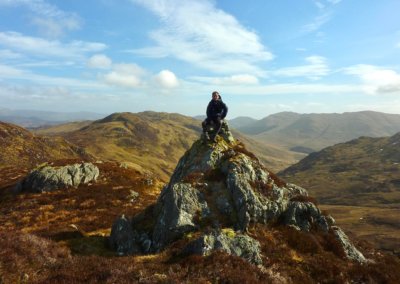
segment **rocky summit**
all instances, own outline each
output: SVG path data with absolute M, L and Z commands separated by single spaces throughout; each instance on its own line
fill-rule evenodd
M 335 225 L 334 219 L 330 216 L 322 213 L 304 188 L 280 180 L 277 176 L 265 168 L 255 155 L 248 151 L 242 143 L 234 139 L 226 125 L 216 143 L 212 143 L 202 138 L 196 141 L 179 161 L 169 182 L 163 189 L 158 198 L 157 202 L 131 218 L 121 217 L 114 222 L 109 240 L 110 246 L 121 255 L 155 253 L 159 252 L 174 242 L 183 239 L 189 240 L 181 254 L 195 254 L 206 255 L 217 249 L 244 258 L 253 264 L 261 264 L 260 243 L 248 233 L 249 226 L 258 223 L 266 226 L 285 225 L 297 231 L 305 231 L 311 234 L 318 233 L 328 239 L 335 241 L 348 259 L 363 263 L 366 259 L 351 243 L 343 231 Z
M 90 182 L 96 181 L 99 175 L 99 169 L 91 163 L 83 163 L 81 164 L 76 164 L 59 167 L 54 167 L 46 165 L 33 170 L 21 181 L 17 185 L 15 189 L 16 193 L 23 192 L 31 192 L 35 193 L 46 192 L 71 187 L 77 187 L 81 184 L 86 184 Z

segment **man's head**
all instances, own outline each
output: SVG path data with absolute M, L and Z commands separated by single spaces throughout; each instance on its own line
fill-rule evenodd
M 216 91 L 215 90 L 212 94 L 212 99 L 215 101 L 220 99 L 220 96 L 218 92 Z

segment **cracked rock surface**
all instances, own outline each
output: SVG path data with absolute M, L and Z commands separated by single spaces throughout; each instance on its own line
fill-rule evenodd
M 128 254 L 132 253 L 131 247 L 143 248 L 140 253 L 157 253 L 172 243 L 185 237 L 195 234 L 198 238 L 186 246 L 185 252 L 206 255 L 215 250 L 221 250 L 244 258 L 252 263 L 259 264 L 262 259 L 258 241 L 247 234 L 249 226 L 256 223 L 268 225 L 277 223 L 289 226 L 296 230 L 300 230 L 312 233 L 316 230 L 334 236 L 346 252 L 348 259 L 363 262 L 362 254 L 352 246 L 344 232 L 335 229 L 333 218 L 328 215 L 324 215 L 312 201 L 305 189 L 293 184 L 285 183 L 264 167 L 254 154 L 248 152 L 242 143 L 235 141 L 230 133 L 219 136 L 216 143 L 211 143 L 199 138 L 181 158 L 169 182 L 163 189 L 156 203 L 130 219 L 130 229 L 123 230 L 133 236 L 126 245 L 120 243 L 118 253 Z M 111 235 L 115 239 L 119 239 L 114 225 Z M 116 223 L 122 221 L 118 218 Z M 132 240 L 138 244 L 132 244 Z
M 99 173 L 99 168 L 91 163 L 83 163 L 81 164 L 76 164 L 59 167 L 55 167 L 47 166 L 34 170 L 28 174 L 28 176 L 18 183 L 16 187 L 16 192 L 27 192 L 38 193 L 73 187 L 77 188 L 81 184 L 86 184 L 97 180 Z

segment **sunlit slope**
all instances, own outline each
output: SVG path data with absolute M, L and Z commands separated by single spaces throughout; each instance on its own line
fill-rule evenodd
M 72 144 L 61 137 L 52 137 L 38 136 L 21 127 L 8 123 L 0 122 L 0 146 L 1 150 L 0 155 L 0 168 L 9 167 L 17 167 L 30 168 L 41 163 L 61 159 L 80 159 L 87 160 L 93 158 L 82 149 Z
M 390 136 L 400 131 L 400 115 L 368 111 L 352 112 L 340 114 L 335 113 L 325 114 L 301 114 L 289 112 L 284 112 L 271 115 L 263 119 L 247 125 L 238 128 L 239 131 L 250 135 L 255 139 L 275 145 L 281 145 L 285 148 L 307 153 L 320 150 L 328 146 L 348 141 L 362 136 L 377 137 Z
M 323 203 L 328 204 L 339 204 L 365 206 L 378 206 L 383 207 L 398 206 L 400 203 L 400 133 L 390 137 L 378 138 L 363 137 L 351 141 L 326 148 L 319 152 L 311 154 L 299 162 L 280 173 L 280 175 L 289 181 L 300 185 L 306 188 Z
M 201 134 L 201 121 L 178 114 L 152 112 L 148 111 L 139 113 L 115 113 L 102 119 L 90 123 L 86 122 L 69 123 L 40 129 L 35 132 L 50 135 L 61 135 L 71 142 L 84 148 L 99 159 L 118 161 L 143 172 L 153 172 L 164 180 L 168 179 L 179 159 L 183 154 Z M 234 130 L 234 137 L 245 142 L 250 150 L 255 151 L 266 166 L 275 171 L 281 170 L 294 163 L 305 155 L 287 151 L 278 147 L 250 139 Z

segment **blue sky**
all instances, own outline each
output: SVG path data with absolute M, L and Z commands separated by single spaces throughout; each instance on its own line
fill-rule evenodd
M 91 111 L 105 114 L 124 111 L 137 112 L 147 110 L 174 112 L 189 115 L 203 115 L 212 91 L 218 90 L 229 107 L 228 118 L 247 115 L 258 119 L 279 111 L 291 111 L 303 113 L 318 113 L 372 110 L 390 113 L 400 113 L 400 6 L 399 0 L 254 0 L 250 1 L 170 0 L 71 0 L 67 1 L 33 0 L 0 0 L 0 108 L 48 110 L 53 111 Z

